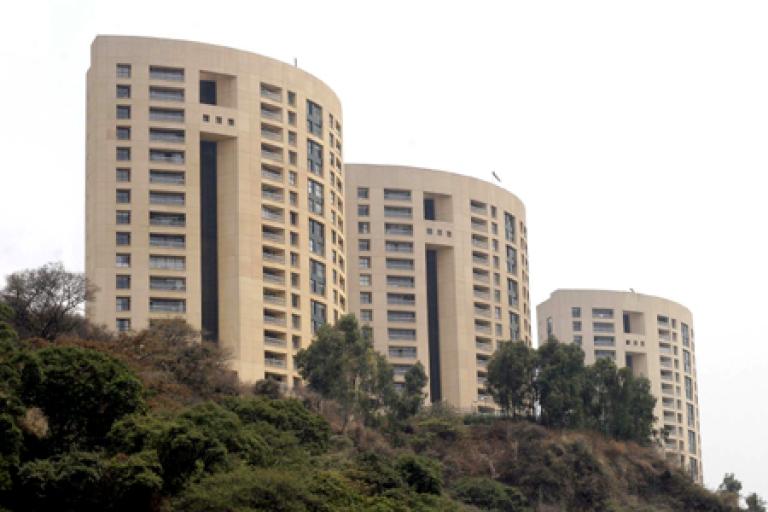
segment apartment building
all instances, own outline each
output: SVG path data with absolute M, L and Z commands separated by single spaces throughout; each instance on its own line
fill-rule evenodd
M 374 346 L 393 363 L 397 381 L 417 361 L 421 362 L 430 377 L 429 397 L 432 402 L 443 401 L 461 410 L 490 411 L 496 408 L 485 387 L 487 364 L 498 343 L 512 339 L 531 342 L 528 272 L 527 234 L 524 205 L 517 197 L 500 187 L 478 179 L 446 172 L 399 166 L 350 164 L 345 166 L 347 218 L 350 241 L 347 252 L 349 269 L 349 308 L 372 333 Z
M 86 276 L 99 288 L 94 300 L 87 305 L 88 318 L 119 331 L 139 330 L 159 318 L 182 317 L 232 353 L 234 370 L 247 382 L 270 376 L 291 385 L 297 377 L 292 359 L 297 349 L 308 346 L 318 325 L 335 320 L 346 310 L 346 291 L 341 103 L 332 90 L 317 78 L 295 67 L 256 54 L 200 43 L 140 37 L 100 36 L 93 41 L 87 80 L 86 222 Z
M 541 342 L 553 336 L 561 342 L 578 344 L 585 351 L 585 363 L 592 364 L 599 358 L 610 358 L 620 367 L 630 367 L 634 374 L 649 379 L 652 391 L 657 399 L 655 413 L 658 429 L 668 432 L 663 447 L 667 457 L 687 470 L 693 480 L 702 483 L 703 477 L 694 330 L 691 312 L 682 305 L 666 299 L 632 292 L 566 289 L 553 291 L 549 299 L 537 306 L 538 337 Z

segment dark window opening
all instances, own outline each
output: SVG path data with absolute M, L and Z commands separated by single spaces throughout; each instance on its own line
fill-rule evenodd
M 434 250 L 426 250 L 426 259 L 427 304 L 428 312 L 428 337 L 429 359 L 429 380 L 431 403 L 442 401 L 441 385 L 440 362 L 440 346 L 438 295 L 437 252 Z
M 424 220 L 436 220 L 435 213 L 435 203 L 434 199 L 428 198 L 424 198 Z
M 200 141 L 200 183 L 201 269 L 201 302 L 202 328 L 212 341 L 218 341 L 219 333 L 218 272 L 217 231 L 217 143 L 208 141 Z
M 212 80 L 200 80 L 200 103 L 202 104 L 217 105 L 217 96 L 216 81 Z

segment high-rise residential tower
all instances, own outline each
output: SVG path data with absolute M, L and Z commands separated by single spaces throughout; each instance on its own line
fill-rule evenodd
M 635 375 L 648 378 L 657 401 L 655 411 L 658 429 L 669 434 L 664 442 L 664 450 L 668 458 L 686 468 L 695 482 L 703 482 L 698 390 L 695 357 L 695 339 L 691 312 L 683 306 L 667 299 L 631 292 L 592 290 L 555 290 L 548 300 L 537 306 L 538 335 L 540 342 L 552 337 L 562 342 L 579 344 L 585 352 L 585 362 L 592 365 L 598 357 L 613 359 L 619 367 L 629 366 Z
M 87 80 L 86 214 L 86 275 L 98 288 L 97 298 L 86 306 L 89 319 L 121 331 L 144 328 L 153 320 L 180 316 L 231 351 L 233 367 L 244 381 L 270 376 L 292 385 L 294 378 L 293 353 L 309 344 L 316 326 L 335 319 L 346 310 L 341 104 L 332 90 L 317 78 L 295 67 L 251 53 L 199 43 L 139 37 L 98 36 L 93 42 Z
M 446 172 L 398 166 L 353 164 L 345 167 L 348 232 L 351 238 L 347 252 L 350 271 L 349 290 L 349 308 L 372 331 L 374 346 L 389 357 L 398 379 L 417 361 L 421 362 L 430 377 L 429 396 L 432 402 L 443 401 L 462 410 L 492 410 L 494 405 L 485 388 L 487 364 L 498 343 L 511 339 L 522 340 L 530 344 L 531 334 L 528 281 L 527 234 L 524 205 L 517 197 L 500 187 L 478 179 Z

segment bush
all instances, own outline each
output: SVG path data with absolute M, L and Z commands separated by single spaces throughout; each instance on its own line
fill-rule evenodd
M 433 459 L 412 454 L 405 454 L 398 457 L 395 465 L 398 472 L 405 482 L 418 493 L 436 494 L 440 494 L 442 487 L 442 468 L 439 462 Z
M 464 478 L 456 482 L 453 489 L 453 493 L 456 498 L 463 502 L 481 509 L 496 512 L 524 512 L 529 510 L 526 505 L 527 501 L 519 489 L 505 485 L 489 478 L 475 477 L 477 478 Z

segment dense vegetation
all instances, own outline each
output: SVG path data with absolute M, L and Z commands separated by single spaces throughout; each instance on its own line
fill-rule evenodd
M 439 406 L 423 409 L 424 371 L 418 366 L 407 374 L 404 389 L 394 389 L 391 366 L 375 352 L 351 316 L 320 330 L 316 342 L 297 357 L 308 387 L 286 398 L 274 382 L 264 381 L 244 389 L 226 368 L 226 355 L 180 321 L 168 321 L 133 335 L 116 337 L 79 320 L 61 322 L 53 339 L 43 338 L 32 322 L 24 340 L 15 332 L 17 311 L 0 298 L 0 511 L 285 511 L 440 511 L 463 510 L 520 511 L 735 511 L 728 500 L 741 489 L 732 482 L 718 495 L 692 484 L 684 474 L 667 466 L 653 447 L 611 439 L 598 432 L 574 429 L 591 426 L 587 423 L 560 423 L 558 431 L 519 417 L 460 416 Z M 558 395 L 537 387 L 536 400 Z M 545 360 L 541 353 L 533 356 L 538 374 Z M 525 409 L 511 405 L 506 409 L 512 416 Z M 555 361 L 570 358 L 553 348 Z M 616 414 L 609 400 L 606 415 Z M 608 428 L 604 434 L 621 437 Z M 48 315 L 41 307 L 38 319 Z

